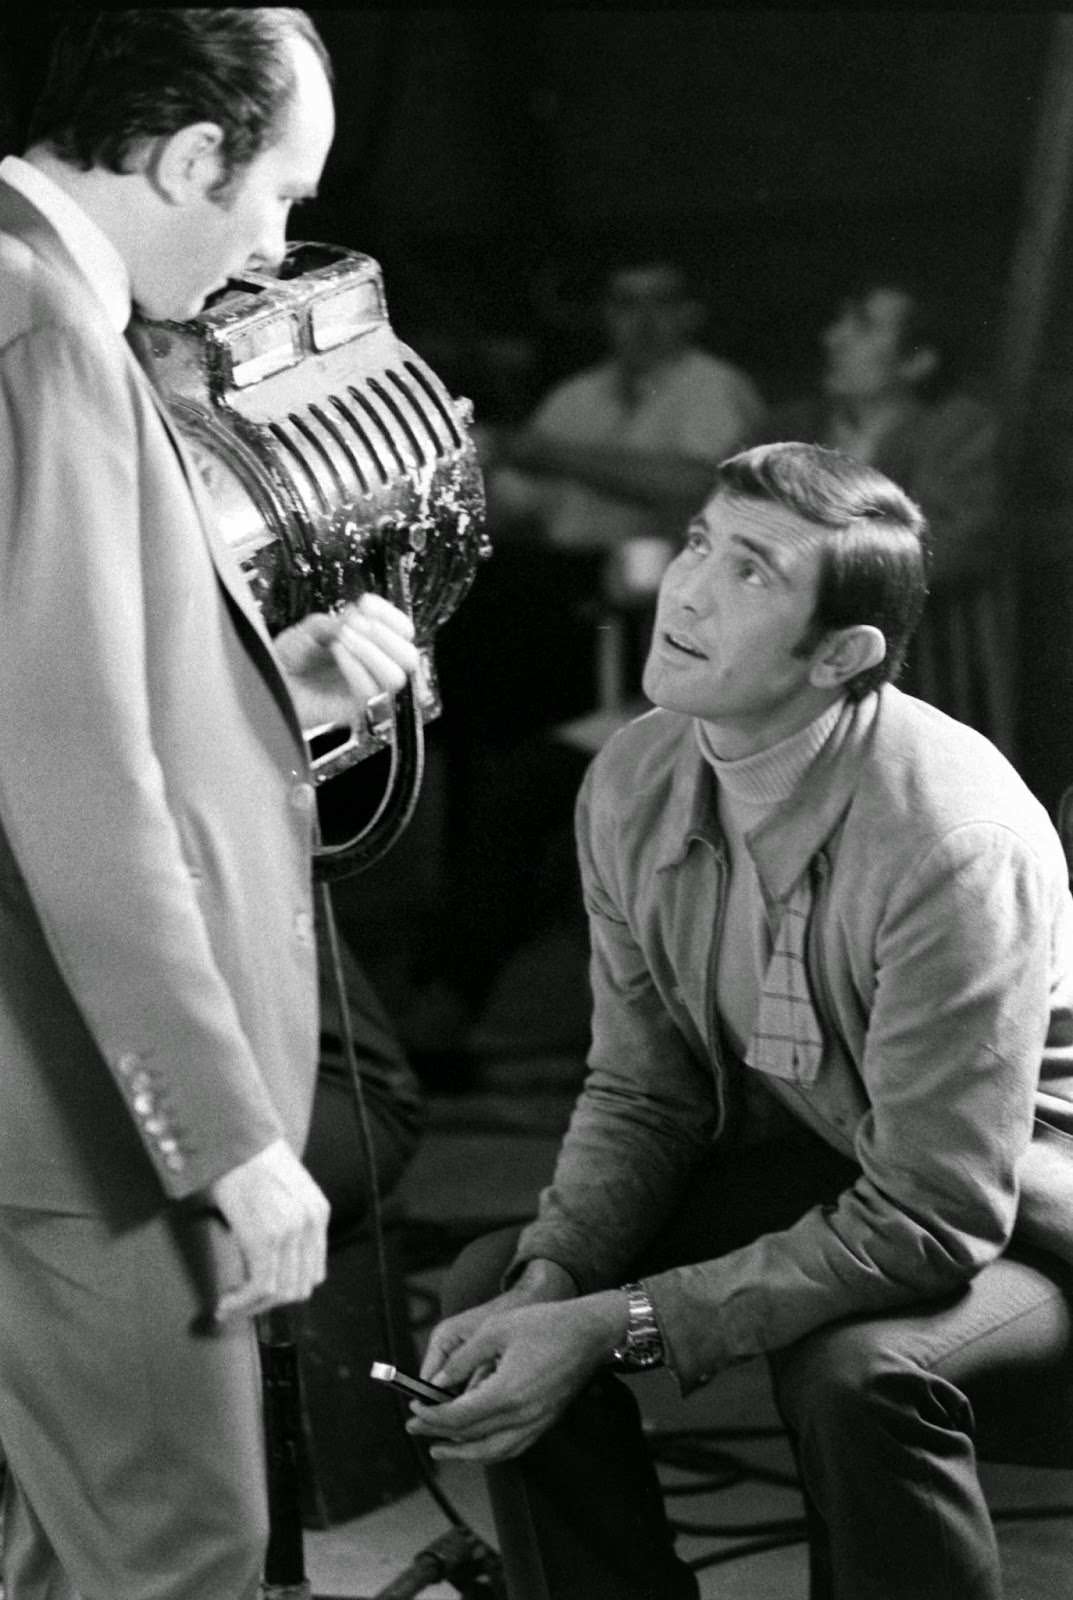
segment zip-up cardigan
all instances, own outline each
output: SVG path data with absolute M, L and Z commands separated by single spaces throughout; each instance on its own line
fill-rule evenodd
M 791 1226 L 710 1261 L 684 1265 L 646 1279 L 678 1383 L 687 1391 L 730 1362 L 784 1346 L 837 1317 L 899 1308 L 950 1294 L 1006 1248 L 1017 1221 L 1019 1196 L 1073 1250 L 1073 1162 L 1036 1147 L 1034 1124 L 1073 1122 L 1073 911 L 1061 843 L 1046 813 L 1000 752 L 972 730 L 889 686 L 845 705 L 832 735 L 793 796 L 747 838 L 775 930 L 785 904 L 810 883 L 806 968 L 824 1049 L 813 1082 L 768 1078 L 779 1099 L 861 1169 L 833 1208 L 813 1208 Z M 588 1075 L 537 1218 L 522 1234 L 509 1278 L 526 1259 L 547 1258 L 567 1267 L 582 1292 L 617 1284 L 669 1217 L 694 1167 L 725 1134 L 726 1072 L 712 1007 L 727 858 L 717 819 L 716 777 L 698 749 L 691 718 L 658 709 L 629 724 L 604 747 L 586 774 L 577 805 L 577 839 L 590 931 L 594 1010 Z

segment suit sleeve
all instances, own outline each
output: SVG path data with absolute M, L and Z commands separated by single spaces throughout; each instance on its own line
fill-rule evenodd
M 15 340 L 0 356 L 0 820 L 55 962 L 127 1104 L 166 1193 L 176 1197 L 197 1191 L 280 1136 L 282 1130 L 212 950 L 172 814 L 154 744 L 144 623 L 138 475 L 141 461 L 136 417 L 123 364 L 92 334 L 50 325 Z M 144 1112 L 149 1102 L 168 1128 L 168 1137 L 149 1137 Z

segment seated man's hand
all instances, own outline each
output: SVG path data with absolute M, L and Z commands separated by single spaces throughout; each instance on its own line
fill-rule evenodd
M 454 1344 L 441 1368 L 426 1360 L 423 1373 L 446 1388 L 464 1388 L 459 1397 L 441 1404 L 412 1403 L 408 1431 L 430 1439 L 432 1457 L 492 1463 L 510 1459 L 528 1450 L 608 1358 L 622 1331 L 625 1314 L 620 1290 L 571 1300 L 528 1305 L 503 1305 L 505 1297 L 441 1325 L 452 1339 L 462 1333 L 462 1342 Z
M 411 618 L 381 596 L 369 593 L 334 614 L 314 613 L 277 635 L 273 644 L 292 693 L 304 729 L 328 725 L 354 725 L 371 699 L 385 692 L 396 693 L 420 664 Z
M 215 1320 L 221 1325 L 259 1314 L 274 1307 L 305 1300 L 325 1277 L 327 1227 L 330 1207 L 324 1195 L 289 1146 L 282 1138 L 216 1180 L 208 1189 L 208 1196 L 221 1213 L 235 1238 L 243 1259 L 246 1275 L 242 1284 L 223 1293 L 215 1309 Z
M 453 1352 L 464 1344 L 483 1322 L 494 1313 L 507 1311 L 516 1307 L 574 1298 L 577 1293 L 577 1286 L 571 1274 L 556 1262 L 535 1257 L 527 1263 L 511 1287 L 491 1300 L 442 1320 L 432 1329 L 419 1374 L 426 1381 L 435 1381 Z

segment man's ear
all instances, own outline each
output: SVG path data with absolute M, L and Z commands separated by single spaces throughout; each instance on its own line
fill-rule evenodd
M 940 358 L 938 352 L 933 347 L 921 347 L 899 361 L 899 369 L 904 380 L 914 387 L 933 375 L 939 366 Z
M 167 136 L 161 136 L 152 142 L 143 170 L 146 176 L 167 203 L 180 206 L 202 199 L 218 182 L 222 172 L 223 129 L 217 124 L 212 122 L 198 122 L 184 127 Z
M 839 687 L 861 673 L 879 665 L 885 658 L 887 651 L 886 640 L 881 628 L 863 624 L 836 630 L 828 635 L 815 654 L 810 672 L 810 681 L 814 686 L 824 688 Z

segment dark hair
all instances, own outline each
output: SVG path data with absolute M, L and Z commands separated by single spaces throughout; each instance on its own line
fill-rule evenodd
M 935 369 L 912 385 L 922 399 L 933 400 L 950 391 L 962 379 L 966 360 L 966 333 L 963 314 L 948 295 L 927 282 L 908 273 L 887 276 L 877 273 L 858 280 L 844 300 L 857 306 L 875 292 L 892 292 L 904 296 L 907 306 L 898 331 L 898 347 L 901 357 L 908 358 L 922 350 L 931 350 L 938 357 Z
M 885 660 L 851 679 L 846 688 L 855 699 L 897 677 L 926 597 L 926 521 L 918 506 L 884 474 L 838 451 L 811 444 L 788 442 L 758 446 L 727 459 L 718 470 L 716 493 L 776 503 L 824 530 L 816 604 L 807 634 L 796 647 L 801 655 L 810 653 L 829 631 L 861 624 L 879 627 L 887 642 Z
M 645 273 L 661 273 L 674 280 L 678 298 L 684 301 L 696 298 L 695 286 L 690 272 L 684 264 L 676 258 L 653 251 L 648 251 L 639 246 L 629 251 L 619 252 L 603 269 L 603 292 L 605 300 L 613 297 L 615 282 L 622 276 Z
M 294 73 L 284 48 L 288 40 L 301 37 L 311 45 L 331 82 L 329 57 L 312 20 L 301 10 L 263 6 L 246 8 L 148 8 L 112 11 L 69 12 L 54 45 L 47 79 L 30 121 L 29 144 L 45 143 L 58 157 L 86 170 L 98 165 L 114 172 L 128 171 L 135 146 L 144 139 L 167 136 L 195 122 L 212 121 L 223 129 L 222 174 L 216 193 L 224 191 L 235 173 L 273 142 L 294 89 Z

